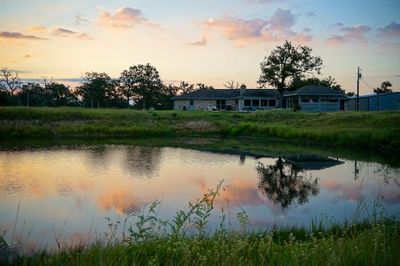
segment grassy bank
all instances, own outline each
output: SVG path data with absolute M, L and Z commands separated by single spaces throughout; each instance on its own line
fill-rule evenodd
M 303 229 L 285 229 L 273 231 L 268 233 L 248 234 L 231 233 L 227 234 L 220 233 L 209 237 L 154 238 L 133 244 L 126 243 L 96 244 L 86 247 L 82 246 L 71 249 L 65 249 L 58 253 L 54 254 L 39 252 L 30 257 L 16 257 L 9 265 L 19 265 L 399 265 L 400 257 L 400 224 L 395 222 L 387 221 L 373 224 L 366 223 L 343 227 L 336 227 L 330 230 L 320 230 L 311 233 Z
M 268 111 L 261 111 L 253 113 L 218 112 L 156 111 L 152 112 L 144 111 L 100 109 L 96 110 L 73 108 L 25 108 L 12 107 L 8 108 L 0 108 L 0 137 L 4 139 L 17 137 L 36 138 L 72 138 L 117 137 L 139 138 L 158 137 L 180 137 L 197 136 L 208 137 L 212 136 L 223 137 L 251 137 L 289 139 L 293 141 L 305 143 L 311 142 L 332 146 L 342 145 L 367 148 L 389 150 L 398 150 L 400 146 L 400 112 L 358 112 L 322 113 L 305 113 L 282 110 Z

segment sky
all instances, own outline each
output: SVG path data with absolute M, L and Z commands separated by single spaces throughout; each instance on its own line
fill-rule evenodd
M 356 74 L 358 65 L 364 74 L 360 84 L 360 94 L 368 94 L 383 81 L 390 80 L 394 86 L 394 91 L 400 91 L 400 0 L 369 1 L 365 0 L 220 0 L 151 0 L 115 1 L 71 0 L 67 1 L 53 0 L 0 0 L 0 65 L 19 72 L 20 77 L 26 79 L 53 78 L 72 84 L 87 71 L 105 72 L 116 79 L 124 69 L 134 65 L 149 63 L 157 68 L 165 84 L 186 81 L 192 83 L 204 83 L 222 89 L 226 82 L 232 80 L 250 88 L 256 87 L 260 72 L 260 62 L 277 46 L 288 40 L 297 45 L 305 45 L 313 48 L 313 54 L 323 59 L 322 79 L 331 76 L 348 92 L 356 91 Z

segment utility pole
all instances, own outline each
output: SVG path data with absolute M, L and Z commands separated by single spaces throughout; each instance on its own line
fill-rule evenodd
M 357 90 L 356 105 L 356 111 L 359 111 L 359 81 L 361 77 L 360 71 L 360 67 L 358 67 L 357 70 Z

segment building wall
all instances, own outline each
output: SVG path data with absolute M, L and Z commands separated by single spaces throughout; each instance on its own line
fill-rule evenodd
M 235 111 L 241 111 L 245 110 L 249 111 L 262 110 L 268 110 L 276 108 L 280 100 L 276 98 L 263 98 L 251 97 L 253 98 L 237 99 L 225 100 L 225 104 L 227 111 L 230 105 L 230 110 Z M 190 106 L 191 100 L 174 100 L 174 110 L 183 110 L 185 106 L 186 110 L 206 110 L 210 107 L 215 109 L 217 106 L 217 100 L 192 100 L 194 104 Z M 252 104 L 254 100 L 259 100 L 259 106 L 244 106 L 244 100 L 251 100 Z M 275 100 L 275 106 L 261 106 L 261 100 Z
M 336 97 L 331 97 L 323 96 L 325 97 L 311 96 L 312 97 L 304 96 L 294 96 L 286 98 L 287 102 L 287 108 L 293 108 L 295 104 L 299 104 L 300 108 L 301 108 L 300 111 L 309 112 L 335 112 L 340 111 L 340 99 Z M 311 98 L 314 101 L 305 102 L 301 100 L 305 98 L 307 100 Z M 330 102 L 327 100 L 337 100 L 337 102 Z
M 243 99 L 240 99 L 239 102 L 239 110 L 242 111 L 247 111 L 266 110 L 270 110 L 276 108 L 279 102 L 279 99 L 275 98 L 271 98 L 259 97 L 260 98 L 254 97 L 247 97 Z M 271 100 L 275 100 L 275 105 L 273 106 L 262 106 L 261 104 L 261 100 L 265 100 L 267 101 Z M 245 104 L 245 100 L 251 100 L 251 106 L 246 106 Z M 259 101 L 259 105 L 253 105 L 253 100 L 257 100 Z
M 189 104 L 189 101 L 187 100 L 174 100 L 174 110 L 183 110 L 185 105 L 186 108 L 188 108 Z
M 378 95 L 364 96 L 359 98 L 359 111 L 368 111 L 391 110 L 400 110 L 400 95 L 399 91 L 394 93 L 380 94 L 378 99 Z M 346 106 L 346 110 L 351 111 L 356 110 L 356 98 L 352 98 L 347 101 Z
M 187 111 L 188 110 L 207 110 L 208 107 L 215 108 L 217 107 L 217 100 L 192 100 L 194 105 L 190 105 L 191 100 L 174 100 L 174 110 L 183 110 L 185 106 Z M 225 102 L 225 106 L 231 106 L 231 110 L 236 111 L 238 107 L 236 103 L 236 100 L 226 100 Z
M 325 102 L 308 103 L 300 102 L 301 111 L 310 112 L 335 112 L 340 111 L 340 105 L 339 101 L 335 103 L 323 103 Z

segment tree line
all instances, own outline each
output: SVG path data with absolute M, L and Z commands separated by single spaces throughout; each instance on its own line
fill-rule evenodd
M 161 109 L 172 109 L 173 106 L 172 97 L 197 90 L 214 89 L 213 87 L 200 83 L 196 85 L 183 81 L 178 85 L 167 84 L 166 86 L 161 79 L 159 73 L 155 67 L 149 64 L 140 64 L 129 67 L 129 69 L 122 71 L 120 77 L 116 79 L 111 78 L 106 72 L 87 72 L 83 75 L 82 80 L 77 88 L 71 88 L 52 79 L 44 78 L 40 81 L 36 82 L 28 82 L 24 83 L 18 76 L 18 72 L 3 67 L 0 71 L 0 105 L 39 106 L 49 106 L 53 107 L 62 106 L 77 106 L 95 108 L 102 108 L 106 107 L 146 109 L 150 108 Z

